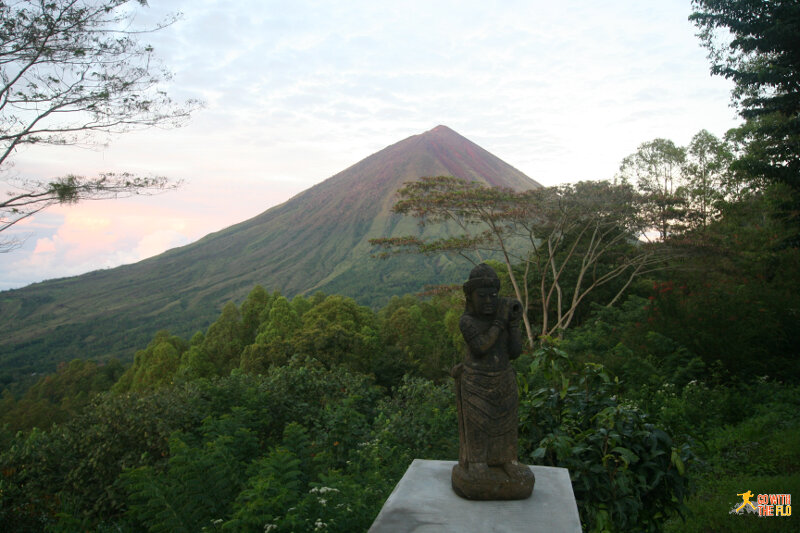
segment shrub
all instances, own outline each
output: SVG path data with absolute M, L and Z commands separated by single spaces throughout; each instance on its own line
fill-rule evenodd
M 646 415 L 633 406 L 623 404 L 616 396 L 618 385 L 599 364 L 585 363 L 576 369 L 566 353 L 551 343 L 536 352 L 527 374 L 520 376 L 522 392 L 519 405 L 521 459 L 541 464 L 568 468 L 584 528 L 588 531 L 660 531 L 667 516 L 683 510 L 689 486 L 686 470 L 694 457 L 688 445 L 677 446 L 666 432 L 649 422 Z M 546 381 L 546 386 L 535 388 L 542 378 Z

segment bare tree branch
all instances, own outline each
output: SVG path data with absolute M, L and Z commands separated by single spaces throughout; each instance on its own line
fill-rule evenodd
M 149 194 L 176 187 L 163 177 L 138 177 L 127 174 L 102 174 L 94 179 L 65 173 L 63 177 L 14 179 L 7 172 L 17 148 L 26 145 L 54 145 L 97 144 L 105 136 L 153 126 L 180 126 L 201 103 L 194 100 L 175 102 L 159 87 L 172 76 L 155 58 L 152 47 L 138 41 L 137 36 L 163 29 L 178 20 L 175 15 L 149 28 L 133 29 L 130 4 L 147 5 L 145 0 L 0 0 L 0 160 L 0 196 L 0 232 L 51 205 L 88 199 L 115 198 L 121 195 Z M 7 251 L 19 244 L 0 240 L 0 251 Z

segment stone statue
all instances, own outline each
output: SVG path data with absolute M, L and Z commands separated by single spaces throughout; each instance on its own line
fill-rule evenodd
M 519 323 L 523 311 L 519 300 L 498 297 L 500 281 L 493 269 L 484 263 L 473 268 L 463 288 L 466 299 L 466 310 L 460 319 L 460 328 L 467 346 L 464 361 L 454 367 L 451 373 L 455 379 L 460 443 L 459 463 L 452 470 L 452 487 L 457 494 L 465 498 L 480 500 L 501 500 L 524 499 L 531 495 L 535 481 L 533 473 L 526 465 L 519 463 L 517 454 L 518 398 L 516 379 L 510 360 L 520 356 L 522 345 Z

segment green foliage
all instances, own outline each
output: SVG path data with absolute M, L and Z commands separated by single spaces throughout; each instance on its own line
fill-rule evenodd
M 260 467 L 252 466 L 282 446 L 302 459 L 302 484 L 293 498 L 298 501 L 310 498 L 311 483 L 326 483 L 330 480 L 354 502 L 350 507 L 365 527 L 370 523 L 391 486 L 376 471 L 364 471 L 363 479 L 382 478 L 363 503 L 357 500 L 362 478 L 337 469 L 355 468 L 347 461 L 364 464 L 353 456 L 360 443 L 368 441 L 381 392 L 368 377 L 337 368 L 329 370 L 308 360 L 309 367 L 296 364 L 273 368 L 267 375 L 255 376 L 238 372 L 213 381 L 201 380 L 151 391 L 103 396 L 81 415 L 47 433 L 35 430 L 29 436 L 2 434 L 5 446 L 0 456 L 2 498 L 0 521 L 39 531 L 41 527 L 90 529 L 113 522 L 135 529 L 195 531 L 236 517 L 236 500 Z M 298 520 L 305 524 L 316 510 L 309 503 Z M 312 516 L 328 520 L 345 510 L 334 507 L 330 516 L 317 513 Z M 340 524 L 347 524 L 343 513 Z M 314 428 L 309 433 L 300 427 Z M 249 485 L 258 486 L 256 478 Z
M 80 411 L 89 393 L 107 387 L 111 369 L 74 362 L 29 390 L 24 414 L 34 420 L 47 420 L 47 409 L 58 402 L 66 409 L 59 425 L 22 435 L 0 428 L 0 521 L 18 530 L 196 530 L 347 531 L 367 529 L 390 491 L 414 458 L 453 459 L 458 455 L 457 423 L 449 369 L 464 349 L 457 323 L 464 306 L 460 290 L 441 290 L 428 300 L 409 296 L 392 300 L 377 314 L 347 298 L 322 294 L 290 300 L 256 286 L 240 307 L 229 303 L 209 329 L 186 342 L 163 331 L 157 334 L 113 388 Z M 683 257 L 672 260 L 683 268 L 656 279 L 631 283 L 628 299 L 578 312 L 561 346 L 549 346 L 515 360 L 520 388 L 520 460 L 569 467 L 583 522 L 588 531 L 659 530 L 686 505 L 708 518 L 712 509 L 688 494 L 689 480 L 697 481 L 702 498 L 711 498 L 717 477 L 794 474 L 798 460 L 797 402 L 794 388 L 778 386 L 772 378 L 792 381 L 796 338 L 792 311 L 797 292 L 797 249 L 776 247 L 787 227 L 768 213 L 778 191 L 767 189 L 738 203 L 718 203 L 720 218 L 686 234 Z M 584 304 L 613 300 L 620 288 L 610 284 L 582 300 Z M 574 296 L 566 282 L 580 275 L 566 266 L 560 275 L 562 298 Z M 23 405 L 6 392 L 2 406 Z M 763 370 L 771 378 L 756 380 L 749 374 Z M 597 262 L 598 272 L 614 265 Z
M 800 248 L 780 246 L 792 227 L 773 217 L 775 188 L 771 187 L 738 203 L 722 206 L 723 218 L 712 222 L 700 233 L 693 233 L 671 244 L 682 250 L 682 255 L 673 259 L 674 269 L 652 281 L 652 285 L 636 287 L 636 294 L 615 308 L 596 308 L 584 325 L 568 334 L 567 348 L 584 359 L 603 362 L 617 375 L 623 377 L 626 390 L 643 387 L 658 388 L 664 382 L 681 387 L 693 380 L 705 380 L 710 370 L 721 380 L 740 379 L 748 382 L 758 375 L 794 381 L 800 373 L 795 347 L 800 343 L 800 330 L 795 327 L 797 296 L 800 292 Z
M 244 344 L 249 344 L 254 341 L 258 328 L 263 321 L 263 317 L 269 314 L 272 305 L 274 300 L 261 285 L 256 285 L 248 295 L 246 300 L 242 304 L 241 308 L 242 322 L 242 335 Z
M 55 487 L 49 484 L 61 482 L 60 476 L 52 474 L 60 451 L 57 447 L 58 443 L 52 436 L 35 427 L 25 438 L 20 433 L 13 439 L 0 457 L 0 523 L 11 531 L 40 531 L 43 524 L 52 519 L 58 508 Z
M 147 348 L 136 352 L 133 363 L 114 386 L 113 391 L 117 393 L 152 390 L 172 383 L 183 354 L 188 348 L 187 343 L 179 337 L 171 335 L 168 331 L 163 330 L 158 332 Z
M 201 384 L 194 409 L 211 414 L 194 438 L 189 433 L 173 435 L 170 445 L 178 444 L 180 448 L 171 451 L 170 463 L 163 473 L 149 467 L 126 474 L 133 504 L 127 517 L 156 531 L 172 528 L 246 530 L 272 523 L 287 531 L 312 529 L 317 520 L 322 520 L 331 527 L 338 522 L 338 532 L 355 523 L 366 528 L 374 516 L 377 499 L 373 496 L 369 501 L 372 507 L 367 510 L 357 496 L 362 483 L 331 468 L 349 466 L 346 460 L 369 429 L 374 412 L 377 392 L 366 379 L 343 371 L 328 371 L 318 367 L 287 366 L 273 369 L 266 376 L 249 376 L 236 373 L 215 383 Z M 209 493 L 216 499 L 217 507 L 196 505 L 198 499 L 180 494 L 193 494 L 196 488 L 220 484 L 221 489 Z M 232 488 L 230 479 L 240 479 L 240 483 Z M 206 461 L 222 463 L 215 467 Z M 201 467 L 195 474 L 196 462 Z M 305 427 L 315 428 L 311 434 Z M 354 518 L 355 509 L 361 518 Z
M 375 413 L 377 402 L 382 394 L 369 377 L 355 373 L 341 367 L 327 370 L 319 366 L 302 366 L 298 360 L 296 365 L 272 369 L 268 377 L 269 390 L 276 396 L 281 410 L 276 413 L 284 423 L 296 422 L 308 428 L 323 427 L 324 408 L 328 405 L 337 403 L 347 397 L 351 406 L 371 420 Z
M 651 141 L 640 144 L 636 152 L 623 159 L 620 168 L 620 174 L 623 180 L 635 183 L 638 189 L 644 195 L 641 213 L 648 226 L 658 232 L 661 240 L 665 240 L 671 235 L 680 232 L 686 212 L 687 197 L 682 186 L 682 172 L 686 159 L 686 148 L 677 146 L 669 139 L 658 138 Z
M 583 326 L 571 332 L 564 344 L 565 349 L 582 360 L 602 363 L 613 375 L 624 376 L 623 388 L 629 396 L 636 390 L 650 392 L 666 383 L 682 386 L 705 375 L 707 367 L 701 359 L 683 345 L 657 331 L 653 323 L 656 318 L 652 295 L 649 300 L 631 294 L 618 308 L 595 308 L 595 312 Z
M 729 169 L 733 158 L 733 151 L 728 141 L 719 139 L 706 130 L 701 130 L 692 139 L 687 149 L 687 158 L 684 168 L 684 174 L 686 178 L 685 190 L 690 203 L 690 209 L 687 215 L 687 223 L 692 227 L 703 229 L 713 220 L 720 216 L 720 203 L 724 200 L 740 200 L 742 185 Z
M 92 400 L 95 395 L 110 389 L 122 374 L 122 367 L 118 360 L 112 360 L 106 364 L 97 364 L 96 362 L 76 359 L 67 364 L 60 365 L 56 373 L 42 378 L 27 391 L 18 401 L 7 391 L 0 402 L 0 425 L 5 424 L 12 430 L 27 430 L 34 427 L 47 428 L 53 423 L 62 422 L 75 415 Z
M 262 323 L 259 328 L 258 335 L 256 342 L 266 344 L 272 341 L 289 339 L 301 327 L 301 320 L 299 315 L 286 298 L 278 295 L 275 299 L 268 313 L 268 320 Z
M 239 357 L 244 344 L 244 327 L 239 309 L 233 302 L 228 302 L 224 307 L 220 316 L 209 328 L 201 348 L 204 353 L 208 355 L 214 370 L 214 375 L 223 376 L 228 374 L 234 368 L 239 367 Z
M 665 531 L 669 533 L 705 533 L 711 531 L 746 533 L 793 533 L 797 531 L 797 521 L 794 508 L 792 517 L 760 517 L 756 514 L 746 514 L 740 515 L 730 514 L 730 510 L 742 504 L 741 493 L 750 489 L 755 494 L 800 494 L 800 475 L 785 475 L 767 476 L 746 474 L 715 478 L 699 488 L 697 495 L 688 502 L 688 511 L 686 520 L 674 519 L 667 523 Z
M 668 515 L 684 510 L 689 484 L 686 470 L 695 456 L 687 445 L 679 446 L 661 429 L 650 423 L 642 412 L 619 401 L 615 395 L 617 385 L 600 365 L 588 363 L 575 370 L 567 354 L 550 344 L 536 352 L 528 376 L 521 378 L 523 393 L 520 399 L 520 435 L 521 459 L 569 469 L 584 528 L 588 531 L 660 531 Z
M 101 517 L 107 520 L 118 517 L 124 508 L 126 497 L 123 489 L 115 482 L 123 469 L 158 462 L 168 454 L 167 439 L 174 431 L 197 424 L 196 413 L 187 402 L 186 392 L 179 389 L 164 388 L 143 394 L 102 395 L 78 416 L 46 433 L 35 429 L 28 435 L 18 434 L 0 454 L 0 467 L 3 496 L 0 500 L 0 522 L 14 524 L 18 521 L 43 525 L 55 520 L 56 514 L 66 512 L 71 520 L 95 522 Z
M 740 130 L 746 141 L 746 150 L 735 166 L 756 179 L 761 178 L 790 185 L 796 194 L 800 185 L 800 153 L 797 149 L 800 138 L 800 46 L 796 37 L 800 32 L 800 6 L 791 1 L 757 2 L 746 0 L 693 0 L 695 11 L 690 18 L 700 29 L 702 42 L 709 51 L 712 73 L 732 80 L 735 85 L 731 98 L 747 122 Z
M 301 295 L 297 295 L 292 299 L 291 304 L 297 315 L 297 316 L 302 318 L 305 313 L 314 305 L 309 299 Z
M 254 343 L 247 346 L 242 352 L 240 360 L 240 367 L 243 371 L 253 373 L 265 373 L 270 365 L 284 365 L 294 353 L 295 349 L 294 344 L 289 342 L 300 327 L 301 323 L 300 318 L 294 308 L 284 296 L 276 295 L 269 309 L 265 309 L 262 317 L 266 317 L 258 326 Z
M 373 518 L 375 499 L 368 496 L 373 491 L 364 479 L 335 470 L 319 473 L 319 481 L 309 481 L 314 474 L 309 472 L 318 461 L 310 451 L 308 434 L 304 428 L 296 424 L 288 424 L 286 428 L 282 445 L 275 447 L 266 455 L 252 465 L 247 487 L 236 499 L 234 516 L 220 527 L 224 531 L 260 530 L 271 531 L 305 531 L 320 530 L 344 532 L 367 529 Z
M 392 468 L 401 468 L 403 472 L 414 458 L 429 459 L 455 459 L 458 455 L 458 433 L 454 392 L 452 382 L 440 385 L 436 385 L 426 379 L 406 377 L 391 397 L 384 400 L 379 407 L 375 425 L 375 433 L 378 440 L 371 445 L 379 448 L 384 461 L 391 460 Z
M 180 381 L 189 381 L 204 378 L 211 378 L 217 375 L 217 369 L 209 354 L 203 346 L 205 339 L 204 336 L 199 344 L 194 344 L 182 355 L 180 364 L 175 373 L 175 377 Z
M 690 248 L 671 278 L 654 286 L 651 328 L 685 346 L 699 357 L 711 369 L 719 360 L 726 372 L 746 380 L 765 375 L 784 380 L 794 380 L 800 373 L 795 347 L 800 343 L 800 332 L 794 325 L 797 320 L 797 296 L 800 292 L 800 248 L 781 246 L 791 232 L 791 226 L 773 217 L 775 197 L 780 192 L 772 187 L 747 200 L 725 208 L 725 218 L 707 228 L 702 246 Z
M 230 511 L 230 503 L 241 490 L 242 482 L 248 463 L 258 448 L 258 439 L 240 420 L 236 420 L 235 416 L 227 415 L 218 420 L 208 418 L 203 422 L 200 439 L 192 439 L 191 435 L 173 434 L 169 441 L 169 459 L 163 473 L 157 471 L 151 466 L 144 466 L 124 472 L 120 478 L 129 495 L 129 507 L 126 517 L 134 523 L 144 525 L 151 532 L 194 532 L 211 523 L 213 519 L 227 515 Z
M 782 386 L 766 382 L 761 382 L 751 385 L 741 385 L 730 390 L 727 408 L 734 413 L 725 424 L 720 424 L 709 428 L 705 442 L 709 452 L 708 471 L 716 476 L 728 476 L 738 474 L 765 475 L 800 474 L 800 414 L 800 389 L 796 386 Z
M 90 360 L 75 359 L 69 363 L 60 365 L 55 375 L 44 377 L 26 393 L 26 397 L 33 399 L 47 399 L 56 404 L 66 400 L 79 401 L 83 398 L 92 396 L 98 393 L 107 391 L 119 379 L 122 372 L 122 364 L 116 359 L 104 364 L 99 364 Z
M 252 473 L 249 478 L 245 489 L 236 497 L 235 510 L 231 519 L 222 525 L 222 529 L 230 531 L 257 530 L 266 529 L 271 524 L 278 526 L 277 530 L 288 529 L 297 521 L 295 516 L 285 517 L 289 509 L 297 509 L 297 504 L 305 485 L 301 468 L 301 459 L 288 448 L 280 446 L 273 449 L 251 467 Z M 304 454 L 299 457 L 309 459 L 308 454 Z
M 231 519 L 222 525 L 222 531 L 260 530 L 283 531 L 312 530 L 323 518 L 329 531 L 345 531 L 349 524 L 354 524 L 353 516 L 345 516 L 358 506 L 358 500 L 351 501 L 341 496 L 341 492 L 331 480 L 342 477 L 335 471 L 329 475 L 319 472 L 321 463 L 316 454 L 312 453 L 313 447 L 307 431 L 300 424 L 290 423 L 285 428 L 282 444 L 273 448 L 251 466 L 247 488 L 240 493 L 235 502 L 235 510 Z M 320 475 L 324 483 L 310 481 Z M 337 519 L 336 515 L 343 515 L 343 519 Z
M 399 385 L 402 376 L 409 373 L 438 381 L 449 379 L 449 370 L 461 359 L 461 344 L 456 344 L 445 322 L 449 314 L 460 315 L 463 310 L 463 302 L 460 297 L 455 299 L 445 296 L 439 296 L 428 302 L 407 296 L 402 298 L 394 298 L 379 313 L 380 326 L 385 347 L 381 357 L 376 357 L 373 367 L 379 383 L 389 386 Z M 461 340 L 460 331 L 457 330 L 457 339 Z
M 327 366 L 345 365 L 353 371 L 362 372 L 370 372 L 373 356 L 380 350 L 380 342 L 378 334 L 378 325 L 374 313 L 368 308 L 359 305 L 352 299 L 339 296 L 329 296 L 306 312 L 302 319 L 302 325 L 293 337 L 293 341 L 299 352 L 314 357 Z
M 587 181 L 566 185 L 521 191 L 487 186 L 477 181 L 469 181 L 447 176 L 421 178 L 404 186 L 398 193 L 401 199 L 393 207 L 393 212 L 414 216 L 421 226 L 448 221 L 460 234 L 428 238 L 412 235 L 371 239 L 370 243 L 382 250 L 377 256 L 385 258 L 398 254 L 457 254 L 475 263 L 485 257 L 502 258 L 514 295 L 526 310 L 538 309 L 540 335 L 561 335 L 588 303 L 588 296 L 598 297 L 598 288 L 611 289 L 606 301 L 609 305 L 616 301 L 634 279 L 663 261 L 656 249 L 638 240 L 646 229 L 637 210 L 640 205 L 640 196 L 627 182 Z M 522 319 L 530 346 L 535 345 L 535 335 L 528 313 L 523 313 Z
M 696 493 L 688 502 L 689 513 L 686 521 L 671 520 L 665 530 L 672 532 L 717 530 L 722 531 L 795 531 L 795 518 L 761 517 L 746 514 L 741 516 L 728 514 L 732 508 L 742 503 L 741 493 L 750 489 L 754 494 L 796 494 L 800 489 L 800 415 L 800 389 L 796 386 L 787 386 L 761 380 L 755 383 L 726 387 L 721 394 L 715 389 L 706 391 L 700 400 L 713 400 L 696 407 L 704 410 L 710 422 L 705 429 L 704 447 L 700 449 L 703 462 Z M 725 424 L 719 422 L 721 412 L 727 413 Z

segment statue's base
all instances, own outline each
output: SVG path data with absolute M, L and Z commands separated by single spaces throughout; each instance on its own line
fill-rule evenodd
M 532 471 L 525 465 L 519 465 L 511 477 L 503 467 L 489 467 L 478 474 L 468 466 L 464 467 L 460 464 L 456 464 L 453 468 L 451 478 L 452 489 L 461 497 L 473 500 L 516 500 L 529 498 L 535 485 L 535 477 Z
M 456 461 L 432 461 L 415 459 L 390 495 L 369 531 L 373 533 L 484 533 L 490 531 L 496 533 L 581 533 L 580 521 L 568 471 L 563 468 L 536 466 L 529 467 L 536 477 L 536 486 L 530 498 L 518 500 L 498 501 L 480 501 L 468 500 L 458 496 L 451 487 L 451 474 Z

